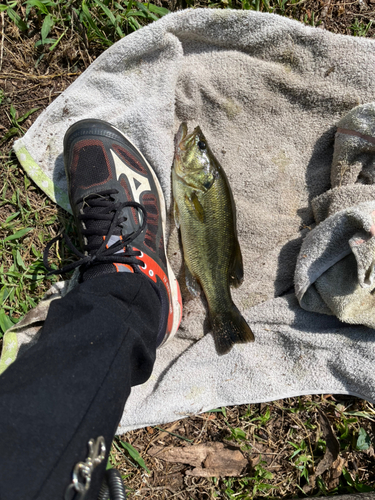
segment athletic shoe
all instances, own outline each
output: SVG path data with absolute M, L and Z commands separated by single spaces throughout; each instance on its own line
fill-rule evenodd
M 64 160 L 71 206 L 75 219 L 84 253 L 79 252 L 73 245 L 68 237 L 64 235 L 67 245 L 81 260 L 54 272 L 47 264 L 48 251 L 56 239 L 51 241 L 46 247 L 44 263 L 51 272 L 58 273 L 67 272 L 80 265 L 80 282 L 110 273 L 141 273 L 146 276 L 161 300 L 164 321 L 158 335 L 158 345 L 163 344 L 175 334 L 181 321 L 182 311 L 182 303 L 180 289 L 166 256 L 165 242 L 166 209 L 162 189 L 154 171 L 140 152 L 121 132 L 106 122 L 94 119 L 79 121 L 70 127 L 64 138 Z

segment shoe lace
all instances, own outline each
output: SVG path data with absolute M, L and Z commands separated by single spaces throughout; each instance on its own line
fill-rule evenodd
M 142 261 L 135 257 L 142 255 L 140 251 L 134 250 L 128 246 L 146 227 L 147 212 L 142 205 L 134 201 L 114 202 L 112 195 L 119 193 L 116 189 L 109 189 L 77 200 L 77 204 L 83 202 L 82 211 L 77 218 L 82 221 L 102 221 L 99 227 L 82 229 L 82 235 L 87 237 L 94 236 L 105 236 L 100 244 L 96 244 L 93 240 L 84 247 L 85 254 L 76 248 L 66 233 L 59 234 L 46 245 L 43 256 L 43 262 L 49 275 L 66 273 L 80 266 L 83 272 L 89 267 L 101 263 L 121 263 L 131 265 L 145 265 Z M 56 270 L 51 268 L 48 263 L 50 249 L 57 241 L 63 239 L 70 250 L 81 259 Z M 131 234 L 121 237 L 114 243 L 107 247 L 112 235 L 121 235 L 121 224 L 127 220 L 126 216 L 121 216 L 121 212 L 128 207 L 132 207 L 142 212 L 142 224 Z

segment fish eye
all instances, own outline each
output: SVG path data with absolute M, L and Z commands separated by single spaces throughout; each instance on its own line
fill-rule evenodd
M 200 150 L 205 150 L 206 148 L 206 143 L 203 141 L 199 141 L 197 144 Z

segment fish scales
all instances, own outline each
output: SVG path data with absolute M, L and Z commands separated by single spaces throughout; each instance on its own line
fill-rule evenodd
M 197 291 L 197 283 L 201 286 L 207 299 L 216 347 L 219 354 L 223 354 L 229 351 L 235 342 L 247 342 L 255 340 L 251 330 L 233 302 L 230 293 L 230 283 L 237 285 L 241 283 L 243 275 L 242 258 L 237 238 L 234 201 L 229 184 L 224 172 L 209 148 L 201 130 L 198 126 L 191 135 L 187 135 L 187 124 L 182 124 L 176 136 L 176 148 L 172 178 L 176 222 L 180 229 L 184 258 L 187 271 L 187 285 L 190 291 Z
M 217 202 L 227 194 L 226 185 L 220 177 L 215 181 L 215 188 L 201 194 L 199 199 L 205 214 L 209 211 L 210 215 L 202 221 L 194 217 L 186 204 L 179 205 L 179 212 L 182 242 L 185 262 L 191 273 L 198 281 L 202 287 L 212 312 L 217 311 L 230 300 L 229 282 L 228 278 L 230 268 L 230 264 L 233 260 L 234 244 L 235 235 L 233 229 L 233 214 L 231 210 L 225 210 L 224 204 Z M 227 242 L 224 249 L 221 240 Z M 184 192 L 177 196 L 184 196 Z

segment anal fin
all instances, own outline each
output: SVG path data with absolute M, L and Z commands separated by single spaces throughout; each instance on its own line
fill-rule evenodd
M 196 297 L 200 295 L 201 291 L 201 287 L 198 282 L 193 276 L 185 262 L 185 277 L 186 285 L 189 291 L 192 295 Z
M 235 242 L 234 256 L 233 260 L 231 264 L 230 273 L 230 284 L 235 287 L 239 287 L 243 280 L 243 264 L 241 250 L 237 238 Z

